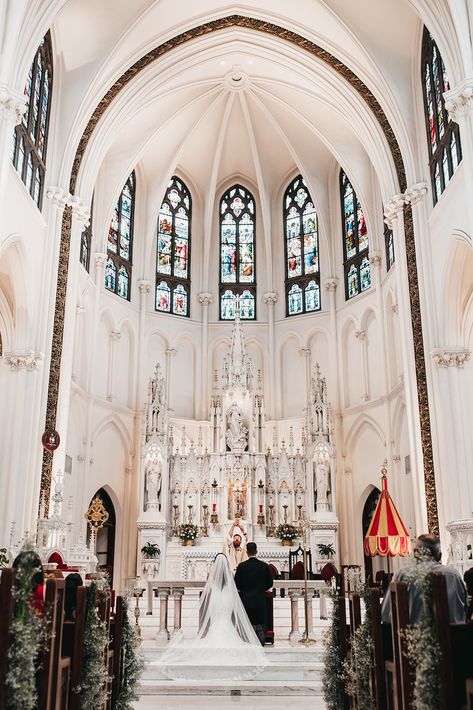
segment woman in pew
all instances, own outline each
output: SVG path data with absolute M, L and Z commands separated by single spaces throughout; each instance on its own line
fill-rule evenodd
M 83 586 L 83 581 L 81 575 L 77 573 L 72 573 L 66 576 L 65 582 L 64 617 L 64 621 L 74 621 L 76 612 L 76 592 L 78 587 Z
M 30 571 L 31 575 L 31 586 L 32 584 L 30 603 L 33 609 L 41 615 L 44 611 L 44 605 L 45 585 L 43 568 L 41 560 L 38 554 L 32 550 L 22 550 L 15 559 L 12 566 L 17 571 L 21 569 L 24 573 Z

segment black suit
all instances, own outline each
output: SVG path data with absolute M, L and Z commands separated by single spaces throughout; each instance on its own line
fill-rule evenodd
M 254 557 L 250 557 L 247 561 L 240 563 L 237 568 L 235 575 L 235 584 L 240 593 L 241 600 L 250 620 L 253 625 L 260 625 L 266 628 L 266 602 L 265 591 L 270 589 L 273 585 L 273 578 L 268 565 Z

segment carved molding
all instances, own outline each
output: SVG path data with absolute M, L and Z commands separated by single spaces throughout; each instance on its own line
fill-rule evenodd
M 268 305 L 269 306 L 273 306 L 277 303 L 278 299 L 278 294 L 275 292 L 268 292 L 263 295 L 263 297 L 264 303 Z
M 83 227 L 89 226 L 90 222 L 90 210 L 85 204 L 81 197 L 73 195 L 60 187 L 50 186 L 46 189 L 47 198 L 59 209 L 63 210 L 67 207 L 71 207 L 72 213 Z
M 376 252 L 376 251 L 369 254 L 369 261 L 371 265 L 380 267 L 381 262 L 381 252 Z
M 459 85 L 445 92 L 443 95 L 445 102 L 445 107 L 448 112 L 452 120 L 458 122 L 459 118 L 467 116 L 471 114 L 473 109 L 473 78 L 470 77 L 461 82 Z
M 198 298 L 199 302 L 200 303 L 205 306 L 209 305 L 213 302 L 214 298 L 212 293 L 208 292 L 203 292 L 198 294 Z
M 327 291 L 331 292 L 335 292 L 337 288 L 338 284 L 338 278 L 334 277 L 331 277 L 325 280 L 325 287 Z
M 108 257 L 106 253 L 101 253 L 99 252 L 94 254 L 96 268 L 97 267 L 98 268 L 104 269 L 106 265 Z
M 151 292 L 151 283 L 148 281 L 144 279 L 138 281 L 138 286 L 140 293 L 140 294 L 145 295 Z
M 110 337 L 111 341 L 115 342 L 119 341 L 121 337 L 121 333 L 120 331 L 112 330 L 110 333 Z
M 31 350 L 19 350 L 17 351 L 11 351 L 4 354 L 3 359 L 9 367 L 11 371 L 19 371 L 21 370 L 36 371 L 44 359 L 44 355 L 42 352 Z
M 366 335 L 366 331 L 364 330 L 359 330 L 355 332 L 355 337 L 361 342 L 363 342 L 365 339 Z
M 13 124 L 14 126 L 20 124 L 27 107 L 27 96 L 9 87 L 5 84 L 0 84 L 0 109 L 2 117 L 7 121 Z
M 453 521 L 445 525 L 447 531 L 452 532 L 465 530 L 473 532 L 473 519 L 463 519 L 465 520 Z
M 411 186 L 406 190 L 405 195 L 405 203 L 408 204 L 414 205 L 423 199 L 428 192 L 428 188 L 427 183 L 423 182 L 419 182 Z
M 451 349 L 445 349 L 439 348 L 433 350 L 431 354 L 434 361 L 438 367 L 452 367 L 463 368 L 465 362 L 469 361 L 471 356 L 471 350 L 467 348 Z
M 391 198 L 385 206 L 384 211 L 385 222 L 390 229 L 393 227 L 393 223 L 397 218 L 399 214 L 403 209 L 405 204 L 405 198 L 403 193 L 398 193 Z

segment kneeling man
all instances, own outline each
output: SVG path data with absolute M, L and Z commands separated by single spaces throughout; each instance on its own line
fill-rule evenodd
M 235 578 L 235 583 L 240 594 L 243 605 L 251 623 L 262 645 L 264 645 L 267 624 L 266 613 L 266 602 L 265 591 L 269 590 L 273 585 L 273 579 L 268 565 L 264 562 L 257 559 L 257 548 L 256 543 L 250 542 L 246 544 L 246 549 L 248 556 L 248 560 L 239 564 L 236 571 Z

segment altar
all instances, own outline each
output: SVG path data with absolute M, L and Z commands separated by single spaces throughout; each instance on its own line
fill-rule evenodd
M 259 557 L 273 565 L 279 573 L 288 571 L 288 548 L 283 546 L 280 538 L 281 526 L 289 526 L 294 535 L 293 544 L 299 545 L 303 528 L 316 570 L 325 562 L 317 545 L 331 545 L 335 552 L 332 562 L 338 564 L 338 520 L 336 514 L 336 460 L 330 411 L 325 380 L 318 365 L 313 367 L 307 401 L 301 403 L 301 417 L 290 424 L 285 438 L 278 435 L 278 422 L 266 420 L 264 388 L 260 372 L 254 373 L 251 359 L 248 355 L 237 302 L 231 343 L 220 373 L 214 373 L 208 421 L 183 422 L 170 417 L 166 400 L 167 384 L 159 363 L 149 384 L 141 444 L 140 513 L 137 523 L 138 528 L 137 573 L 150 581 L 162 579 L 205 580 L 212 560 L 222 549 L 234 519 L 241 517 L 249 540 L 257 542 Z M 160 551 L 151 560 L 143 551 L 150 542 Z M 182 545 L 183 526 L 196 537 Z

